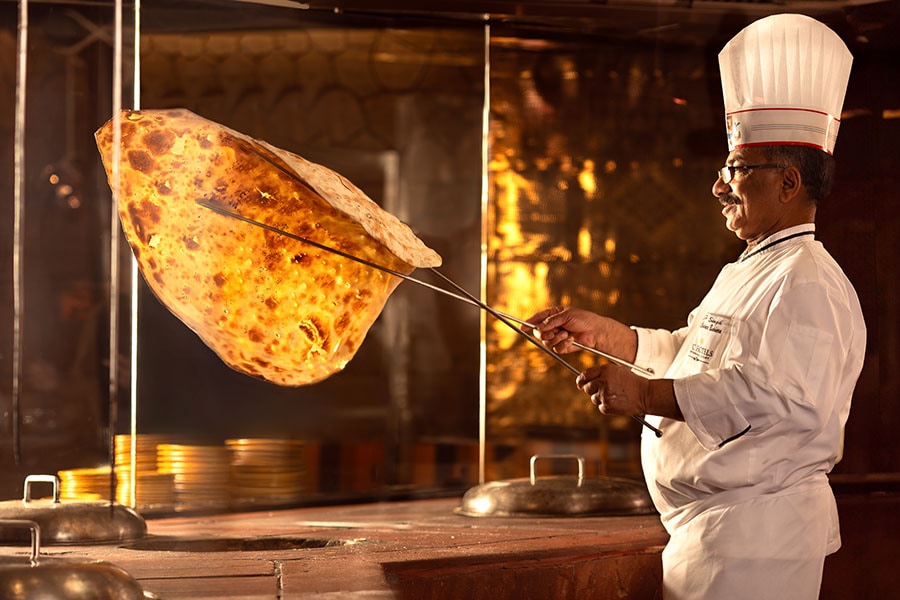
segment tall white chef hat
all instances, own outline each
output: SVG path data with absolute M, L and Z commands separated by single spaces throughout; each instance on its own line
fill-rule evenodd
M 814 19 L 800 14 L 780 14 L 758 20 L 746 27 L 727 43 L 718 56 L 723 89 L 729 150 L 741 147 L 764 145 L 808 145 L 832 153 L 836 142 L 842 108 L 853 58 L 846 46 L 831 29 Z

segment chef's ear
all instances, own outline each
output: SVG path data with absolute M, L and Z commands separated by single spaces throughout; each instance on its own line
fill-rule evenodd
M 781 190 L 783 202 L 788 202 L 799 194 L 802 188 L 803 183 L 801 174 L 798 168 L 792 165 L 784 168 L 782 172 Z

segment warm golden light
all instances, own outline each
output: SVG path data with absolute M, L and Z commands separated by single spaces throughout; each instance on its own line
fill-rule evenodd
M 616 241 L 614 237 L 610 236 L 605 241 L 604 247 L 607 257 L 611 258 L 614 257 L 616 250 Z
M 578 240 L 578 252 L 580 257 L 585 260 L 590 258 L 592 243 L 591 234 L 588 228 L 583 226 L 579 229 Z
M 586 197 L 591 198 L 597 193 L 597 182 L 594 171 L 595 167 L 595 164 L 593 160 L 588 159 L 584 161 L 583 167 L 578 176 L 578 182 Z

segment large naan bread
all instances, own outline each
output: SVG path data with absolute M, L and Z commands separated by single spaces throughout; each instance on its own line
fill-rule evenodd
M 405 274 L 417 267 L 438 266 L 441 257 L 421 242 L 405 224 L 370 200 L 362 191 L 334 171 L 185 111 L 173 110 L 122 111 L 118 208 L 124 232 L 144 277 L 161 302 L 235 370 L 282 385 L 293 386 L 317 382 L 342 369 L 350 361 L 401 279 L 304 243 L 219 214 L 196 203 L 201 198 L 242 215 Z M 115 187 L 113 167 L 114 127 L 113 119 L 95 133 L 111 187 Z

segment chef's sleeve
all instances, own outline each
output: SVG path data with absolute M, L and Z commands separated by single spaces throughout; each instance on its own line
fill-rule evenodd
M 853 337 L 851 311 L 842 298 L 828 292 L 827 288 L 814 283 L 806 283 L 775 294 L 764 323 L 738 323 L 737 340 L 732 355 L 719 367 L 674 380 L 674 392 L 686 422 L 701 444 L 712 451 L 743 435 L 766 431 L 793 412 L 805 413 L 801 420 L 821 422 L 828 418 L 835 407 L 838 383 L 830 380 L 840 376 L 845 358 L 844 349 Z
M 656 378 L 664 377 L 683 343 L 686 328 L 672 332 L 667 330 L 632 327 L 638 336 L 635 364 L 642 367 L 652 369 Z

